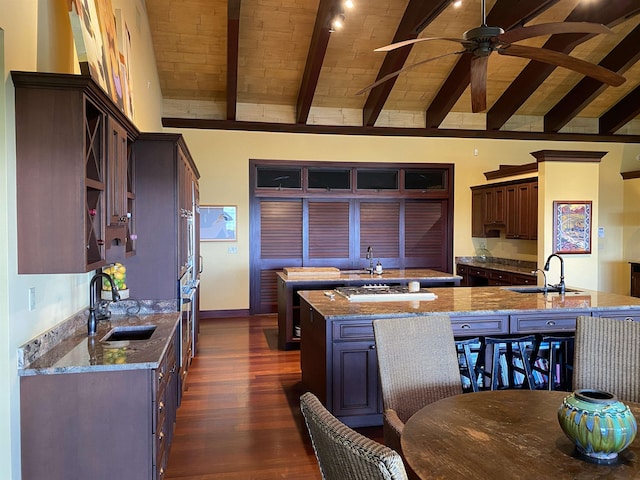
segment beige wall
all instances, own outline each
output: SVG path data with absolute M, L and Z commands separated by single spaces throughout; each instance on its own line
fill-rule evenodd
M 621 211 L 623 184 L 619 173 L 622 155 L 621 145 L 572 142 L 559 142 L 385 137 L 372 137 L 199 130 L 169 130 L 183 133 L 200 171 L 201 205 L 238 205 L 238 241 L 234 243 L 224 242 L 205 242 L 201 243 L 204 262 L 201 310 L 245 309 L 249 307 L 249 282 L 248 191 L 249 159 L 320 160 L 359 162 L 443 162 L 455 164 L 455 179 L 454 256 L 473 255 L 481 244 L 485 244 L 493 256 L 535 261 L 541 266 L 551 251 L 550 217 L 553 200 L 593 200 L 595 209 L 594 222 L 598 222 L 598 207 L 606 212 L 604 216 L 605 239 L 597 238 L 598 223 L 593 224 L 593 254 L 572 256 L 566 260 L 567 283 L 577 287 L 590 288 L 619 293 L 628 293 L 628 271 L 624 269 L 625 259 L 622 253 L 622 227 L 618 224 L 620 218 L 611 212 Z M 537 242 L 505 239 L 472 239 L 470 214 L 471 196 L 469 186 L 488 183 L 482 173 L 497 169 L 500 164 L 522 164 L 536 161 L 529 153 L 543 149 L 609 151 L 600 164 L 551 162 L 553 174 L 548 175 L 540 202 L 541 240 Z M 599 265 L 598 259 L 601 254 L 606 259 L 607 265 Z M 604 188 L 603 201 L 599 203 L 599 191 Z M 550 280 L 557 281 L 553 265 Z M 230 253 L 229 247 L 237 247 L 237 253 Z

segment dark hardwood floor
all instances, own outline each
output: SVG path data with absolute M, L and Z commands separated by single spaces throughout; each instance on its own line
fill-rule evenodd
M 281 351 L 277 349 L 277 320 L 275 314 L 258 316 L 205 320 L 201 322 L 197 357 L 193 360 L 187 380 L 188 387 L 179 410 L 166 475 L 167 479 L 207 480 L 212 479 L 264 480 L 273 479 L 321 479 L 320 472 L 299 409 L 299 396 L 303 393 L 299 361 L 299 351 Z M 360 432 L 378 441 L 382 441 L 381 428 L 360 429 Z

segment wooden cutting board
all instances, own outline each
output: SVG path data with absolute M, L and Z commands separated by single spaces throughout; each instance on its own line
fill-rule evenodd
M 333 267 L 286 267 L 282 269 L 288 277 L 315 277 L 319 276 L 326 277 L 340 277 L 340 269 Z

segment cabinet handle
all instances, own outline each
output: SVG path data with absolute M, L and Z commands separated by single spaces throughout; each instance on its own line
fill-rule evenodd
M 158 375 L 158 382 L 160 383 L 162 380 L 164 376 L 164 373 L 163 372 L 159 372 Z
M 161 412 L 163 411 L 164 407 L 164 402 L 160 401 L 162 402 L 159 402 L 158 411 Z
M 164 438 L 164 432 L 160 432 L 158 436 L 159 443 L 160 442 L 162 442 Z
M 549 320 L 545 323 L 549 326 L 555 326 L 556 324 L 556 322 L 552 320 Z
M 631 322 L 635 322 L 635 319 L 632 317 L 627 317 L 623 320 Z
M 160 478 L 164 477 L 165 470 L 163 469 L 165 468 L 161 468 L 159 472 L 159 477 L 162 477 Z
M 471 329 L 471 325 L 469 324 L 463 324 L 459 327 L 462 329 Z
M 370 345 L 369 349 L 371 350 L 375 350 L 376 349 L 376 345 L 374 344 L 375 345 Z
M 170 372 L 172 374 L 176 372 L 176 365 L 174 364 L 171 369 Z

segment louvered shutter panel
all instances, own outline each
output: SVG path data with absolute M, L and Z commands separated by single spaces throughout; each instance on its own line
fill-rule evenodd
M 349 201 L 343 202 L 310 202 L 308 206 L 308 226 L 309 258 L 349 258 L 350 250 L 349 223 Z
M 372 246 L 375 258 L 398 258 L 400 254 L 399 224 L 400 225 L 400 202 L 387 202 L 383 203 L 375 202 L 362 202 L 360 205 L 360 253 L 361 257 L 365 257 L 368 246 Z
M 265 259 L 272 258 L 302 258 L 302 201 L 277 201 L 263 200 L 260 205 L 261 239 L 261 258 Z
M 405 206 L 405 258 L 422 258 L 430 268 L 441 267 L 444 261 L 443 246 L 445 242 L 445 204 L 441 201 L 406 201 Z

